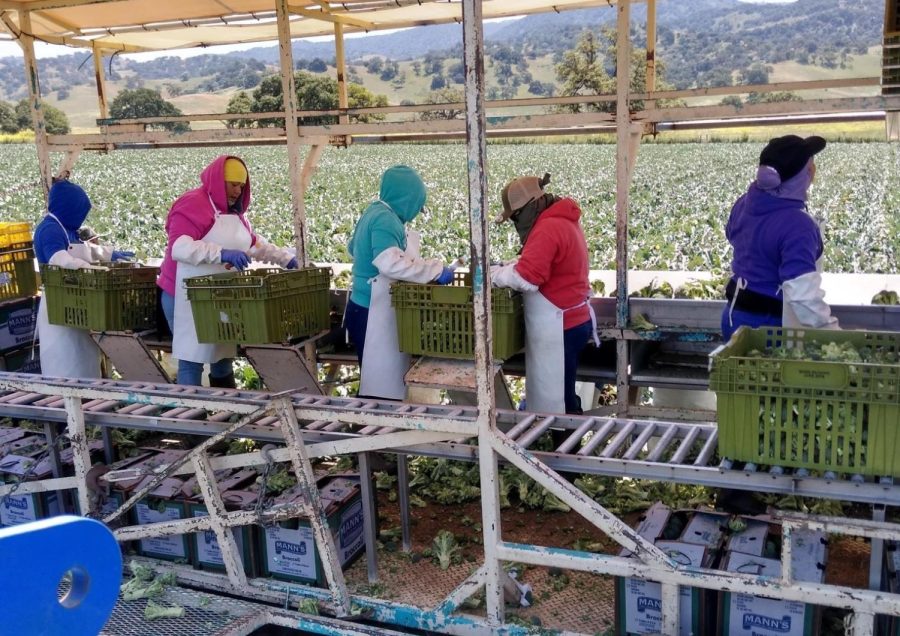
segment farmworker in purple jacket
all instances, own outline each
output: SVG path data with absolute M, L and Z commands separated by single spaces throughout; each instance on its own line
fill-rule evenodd
M 234 344 L 199 343 L 191 309 L 183 282 L 185 278 L 226 272 L 228 267 L 243 270 L 255 259 L 293 269 L 299 265 L 291 251 L 275 247 L 253 232 L 245 215 L 250 203 L 250 181 L 247 168 L 240 158 L 220 155 L 200 174 L 201 186 L 183 194 L 172 205 L 166 221 L 168 243 L 157 284 L 162 289 L 161 304 L 173 335 L 172 356 L 178 360 L 177 383 L 200 386 L 204 364 L 210 364 L 209 383 L 212 387 L 235 388 L 232 361 L 237 348 Z
M 47 213 L 34 230 L 34 249 L 39 264 L 57 266 L 64 269 L 93 269 L 104 268 L 98 262 L 126 260 L 134 256 L 134 252 L 117 250 L 94 242 L 85 242 L 79 236 L 79 232 L 92 206 L 90 199 L 82 187 L 65 179 L 54 181 L 49 192 Z M 100 353 L 88 330 L 50 323 L 46 301 L 44 296 L 40 303 L 37 321 L 38 336 L 40 340 L 40 358 L 42 374 L 47 376 L 77 378 L 101 378 Z
M 826 140 L 815 135 L 804 139 L 794 134 L 772 139 L 761 152 L 756 179 L 733 206 L 726 228 L 726 235 L 733 248 L 732 277 L 726 289 L 727 304 L 722 317 L 723 338 L 727 341 L 738 327 L 781 326 L 838 329 L 837 319 L 832 316 L 821 286 L 821 265 L 824 248 L 819 222 L 807 210 L 807 194 L 816 172 L 814 156 L 825 148 Z

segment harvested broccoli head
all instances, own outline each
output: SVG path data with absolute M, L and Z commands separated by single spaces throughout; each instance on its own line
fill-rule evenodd
M 433 540 L 432 547 L 433 556 L 437 559 L 439 566 L 444 570 L 448 569 L 452 562 L 457 561 L 461 558 L 460 549 L 453 533 L 446 530 L 441 530 Z
M 184 608 L 179 606 L 166 607 L 158 604 L 151 600 L 148 600 L 144 613 L 145 620 L 154 620 L 162 618 L 181 618 L 184 614 Z

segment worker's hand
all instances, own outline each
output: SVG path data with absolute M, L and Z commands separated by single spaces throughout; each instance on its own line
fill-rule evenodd
M 285 265 L 285 269 L 292 270 L 298 269 L 299 266 L 296 258 L 293 258 Z
M 111 261 L 114 262 L 123 261 L 127 261 L 133 259 L 136 253 L 132 251 L 118 250 L 113 250 L 111 257 Z
M 454 279 L 454 271 L 448 267 L 443 267 L 441 272 L 439 276 L 433 281 L 440 285 L 448 285 L 452 283 Z
M 249 266 L 251 262 L 250 257 L 244 252 L 239 250 L 223 249 L 221 251 L 221 262 L 230 265 L 239 270 L 243 270 Z

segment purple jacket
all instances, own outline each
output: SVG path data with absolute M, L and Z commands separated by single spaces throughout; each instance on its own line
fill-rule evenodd
M 734 204 L 726 229 L 726 236 L 733 248 L 732 270 L 735 276 L 743 277 L 748 283 L 747 289 L 776 298 L 780 286 L 784 282 L 815 271 L 817 260 L 824 250 L 819 229 L 815 221 L 807 212 L 804 201 L 776 197 L 762 190 L 754 183 Z

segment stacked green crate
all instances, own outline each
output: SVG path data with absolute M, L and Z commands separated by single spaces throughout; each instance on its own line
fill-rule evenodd
M 453 285 L 421 284 L 398 282 L 391 285 L 391 301 L 396 313 L 400 351 L 410 354 L 460 359 L 474 359 L 474 320 L 473 289 L 467 275 L 457 274 Z M 491 310 L 492 322 L 493 358 L 506 360 L 524 348 L 524 307 L 522 294 L 508 289 L 492 289 Z
M 722 457 L 761 464 L 874 476 L 900 476 L 900 361 L 900 333 L 776 328 L 749 329 L 741 327 L 729 342 L 711 354 L 710 388 L 717 393 L 719 452 Z M 825 346 L 879 362 L 847 361 L 816 359 Z
M 117 262 L 103 264 L 105 269 L 84 269 L 72 270 L 50 265 L 42 265 L 41 272 L 50 323 L 95 331 L 139 331 L 154 328 L 156 324 L 158 297 L 156 281 L 160 268 L 143 266 L 137 263 Z
M 188 278 L 185 282 L 199 341 L 213 343 L 265 344 L 286 342 L 313 335 L 330 327 L 330 303 L 329 292 L 331 269 L 314 267 L 296 270 L 258 269 Z

